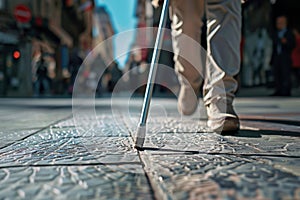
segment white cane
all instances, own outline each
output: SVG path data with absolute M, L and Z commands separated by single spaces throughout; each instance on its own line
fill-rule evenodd
M 164 0 L 164 2 L 160 18 L 160 20 L 157 34 L 153 53 L 151 63 L 150 69 L 148 77 L 147 85 L 143 104 L 142 111 L 139 124 L 137 128 L 136 138 L 135 143 L 135 147 L 138 148 L 142 148 L 145 140 L 146 134 L 146 126 L 148 114 L 152 96 L 155 78 L 156 78 L 156 74 L 158 66 L 158 62 L 160 55 L 160 51 L 162 47 L 162 46 L 164 31 L 168 15 L 168 10 L 169 0 Z

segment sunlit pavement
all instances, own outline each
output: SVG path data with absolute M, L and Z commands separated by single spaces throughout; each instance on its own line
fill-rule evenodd
M 176 99 L 153 99 L 147 127 L 148 131 L 144 149 L 139 151 L 132 147 L 134 135 L 141 109 L 142 99 L 127 99 L 118 97 L 113 99 L 96 99 L 96 111 L 87 105 L 77 112 L 74 119 L 72 113 L 72 99 L 0 99 L 0 199 L 193 199 L 300 199 L 300 98 L 236 98 L 235 107 L 241 119 L 241 130 L 234 136 L 223 136 L 209 132 L 206 126 L 206 116 L 201 102 L 198 110 L 193 116 L 183 117 L 178 114 L 176 108 Z

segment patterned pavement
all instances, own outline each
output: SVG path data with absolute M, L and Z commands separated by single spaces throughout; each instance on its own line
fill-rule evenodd
M 113 110 L 109 99 L 96 99 L 96 111 L 94 115 L 84 110 L 82 115 L 73 119 L 71 99 L 0 99 L 0 172 L 0 199 L 231 199 L 300 199 L 300 99 L 294 98 L 237 98 L 235 105 L 241 119 L 241 129 L 236 136 L 222 136 L 208 131 L 206 124 L 206 116 L 201 105 L 195 115 L 188 117 L 182 117 L 176 112 L 176 99 L 154 99 L 147 126 L 148 131 L 144 149 L 139 151 L 132 147 L 142 101 L 134 98 L 129 104 L 121 98 L 116 101 Z

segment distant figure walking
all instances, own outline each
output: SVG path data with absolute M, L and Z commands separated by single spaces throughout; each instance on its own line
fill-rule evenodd
M 273 68 L 273 72 L 275 84 L 275 92 L 271 96 L 291 96 L 291 70 L 292 62 L 291 55 L 292 51 L 295 46 L 295 38 L 291 30 L 289 30 L 287 26 L 288 24 L 286 16 L 278 16 L 276 19 L 276 27 L 277 31 L 273 37 L 273 49 L 271 61 L 271 64 Z
M 50 84 L 48 75 L 48 71 L 47 64 L 44 59 L 42 55 L 41 58 L 37 63 L 36 76 L 36 80 L 34 84 L 34 89 L 35 95 L 40 96 L 38 95 L 43 94 L 47 95 L 50 94 Z

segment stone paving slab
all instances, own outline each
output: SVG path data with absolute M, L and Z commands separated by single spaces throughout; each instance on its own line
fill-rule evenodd
M 142 158 L 146 165 L 145 169 L 149 176 L 156 193 L 157 199 L 270 199 L 274 200 L 279 199 L 300 199 L 300 177 L 284 171 L 276 169 L 271 165 L 262 161 L 258 158 L 252 157 L 243 157 L 223 155 L 207 155 L 203 154 L 193 155 L 173 155 L 169 154 L 163 155 L 148 151 L 142 152 Z
M 253 139 L 228 136 L 220 136 L 214 133 L 176 133 L 172 134 L 168 133 L 162 133 L 160 134 L 151 135 L 146 139 L 144 147 L 147 149 L 161 150 L 161 153 L 168 152 L 176 152 L 181 153 L 186 152 L 197 153 L 214 153 L 250 155 L 271 155 L 296 157 L 300 157 L 299 149 L 300 145 L 299 138 L 295 137 L 288 137 L 287 139 L 283 136 L 264 136 L 261 138 Z
M 254 153 L 261 154 L 268 154 L 268 153 L 272 155 L 298 157 L 300 158 L 300 140 L 298 135 L 298 137 L 294 136 L 285 136 L 283 131 L 282 135 L 262 135 L 261 137 L 255 138 L 248 137 L 248 138 L 244 136 L 242 137 L 228 137 L 228 141 L 229 141 L 231 146 L 233 147 L 247 149 L 245 148 L 252 149 L 253 154 Z
M 55 164 L 60 164 L 67 163 L 71 164 L 76 163 L 116 163 L 125 162 L 127 163 L 132 162 L 134 163 L 139 161 L 137 151 L 131 147 L 132 143 L 132 139 L 128 135 L 124 137 L 107 135 L 109 136 L 104 136 L 103 132 L 112 132 L 111 126 L 108 126 L 103 128 L 103 127 L 94 130 L 91 135 L 86 135 L 82 136 L 73 128 L 57 129 L 59 128 L 50 128 L 35 134 L 23 140 L 14 143 L 4 148 L 0 149 L 0 166 L 21 165 Z
M 162 142 L 159 142 L 150 138 L 147 144 L 151 147 L 145 146 L 145 151 L 141 152 L 141 157 L 146 164 L 145 168 L 159 198 L 158 199 L 232 199 L 300 199 L 300 155 L 299 150 L 300 142 L 299 138 L 272 137 L 263 137 L 259 139 L 248 139 L 241 140 L 237 137 L 228 136 L 224 137 L 209 133 L 197 134 L 183 133 L 181 134 L 161 134 Z M 245 164 L 246 168 L 238 174 L 232 163 L 239 165 Z M 205 169 L 205 167 L 220 168 L 220 164 L 224 165 L 217 175 L 215 170 Z M 217 177 L 221 174 L 228 173 L 228 170 L 235 174 L 231 177 Z M 256 177 L 265 171 L 270 173 L 270 178 L 262 177 Z M 231 183 L 233 178 L 238 179 L 245 179 L 245 182 Z M 188 169 L 187 168 L 191 160 L 196 167 Z M 223 158 L 221 164 L 214 162 L 214 159 Z M 247 190 L 247 187 L 252 187 L 257 184 L 253 190 Z M 182 179 L 186 180 L 181 185 L 177 185 Z M 210 175 L 214 177 L 215 182 L 211 182 Z M 182 169 L 176 174 L 171 174 L 178 169 Z M 254 170 L 251 172 L 248 171 L 249 168 Z M 198 177 L 193 173 L 199 173 Z M 169 178 L 164 180 L 165 175 Z M 250 182 L 253 186 L 248 186 Z M 210 191 L 206 191 L 207 186 Z M 256 195 L 251 196 L 252 192 Z M 208 185 L 207 181 L 212 183 Z M 206 165 L 202 164 L 206 161 Z M 253 172 L 253 180 L 251 178 Z
M 89 117 L 79 118 L 73 119 L 73 118 L 62 121 L 56 124 L 51 126 L 51 128 L 59 130 L 61 129 L 64 130 L 71 130 L 73 137 L 75 133 L 78 137 L 130 137 L 130 135 L 128 131 L 128 129 L 123 122 L 121 116 L 112 117 L 112 116 L 103 115 L 101 116 Z
M 70 111 L 62 112 L 58 112 L 57 110 L 49 108 L 33 108 L 5 107 L 1 106 L 0 115 L 0 121 L 1 119 L 0 128 L 1 132 L 5 132 L 20 131 L 32 129 L 41 129 L 61 120 L 71 117 L 71 113 Z
M 147 199 L 153 199 L 151 188 L 145 186 L 149 185 L 143 173 L 142 165 L 134 165 L 113 166 L 114 168 L 100 165 L 98 166 L 54 166 L 32 167 L 0 168 L 0 199 L 122 199 L 126 196 L 126 199 L 138 199 L 142 200 Z
M 195 119 L 181 120 L 177 118 L 164 118 L 157 117 L 156 121 L 148 122 L 148 132 L 144 146 L 147 148 L 156 148 L 169 149 L 173 151 L 187 151 L 219 153 L 262 154 L 270 153 L 279 155 L 296 156 L 300 156 L 300 140 L 298 139 L 300 134 L 300 126 L 289 125 L 266 122 L 256 122 L 241 120 L 242 128 L 236 135 L 230 136 L 222 136 L 216 133 L 208 132 L 208 128 L 206 126 L 206 121 Z M 131 127 L 130 131 L 135 132 L 135 127 Z

